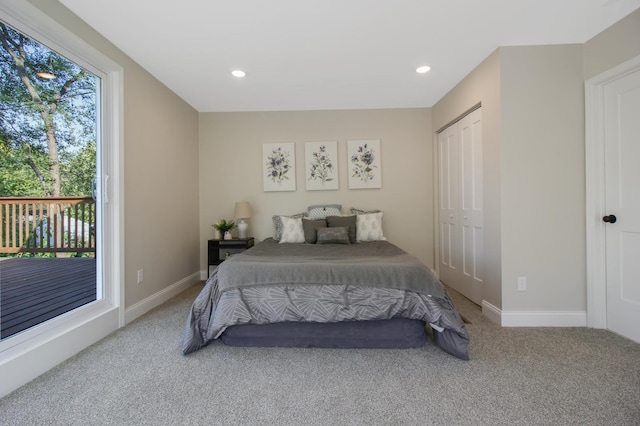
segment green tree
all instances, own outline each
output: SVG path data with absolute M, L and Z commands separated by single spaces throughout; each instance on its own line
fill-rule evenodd
M 96 153 L 96 142 L 90 141 L 76 153 L 72 154 L 65 152 L 61 154 L 62 161 L 61 165 L 62 183 L 62 193 L 69 196 L 78 196 L 91 194 L 91 182 L 95 175 Z
M 72 192 L 64 195 L 78 195 L 83 190 L 85 195 L 89 193 L 91 178 L 95 172 L 96 108 L 96 77 L 55 52 L 0 22 L 0 74 L 1 78 L 0 97 L 0 163 L 2 167 L 0 174 L 0 195 L 32 195 L 61 196 L 63 188 Z M 83 184 L 74 180 L 81 177 L 88 180 Z M 31 179 L 27 179 L 27 170 L 31 171 Z M 82 160 L 93 162 L 86 165 Z
M 22 160 L 25 158 L 30 157 L 34 163 L 41 168 L 45 168 L 48 160 L 46 154 L 40 149 L 36 148 L 37 153 L 29 152 L 24 152 L 30 148 L 27 146 L 21 146 L 12 148 L 0 143 L 0 196 L 22 196 L 41 197 L 45 196 L 44 190 L 35 177 L 32 168 Z

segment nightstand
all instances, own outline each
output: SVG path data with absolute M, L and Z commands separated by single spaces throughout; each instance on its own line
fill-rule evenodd
M 210 266 L 216 266 L 223 262 L 225 259 L 234 254 L 239 253 L 253 246 L 254 244 L 254 237 L 249 237 L 247 238 L 234 238 L 230 240 L 218 239 L 212 239 L 208 240 L 208 265 L 207 276 L 210 276 Z

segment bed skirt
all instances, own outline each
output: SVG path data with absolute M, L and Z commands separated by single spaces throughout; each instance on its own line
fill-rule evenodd
M 426 340 L 426 331 L 425 322 L 415 319 L 394 318 L 386 320 L 349 321 L 329 323 L 309 322 L 286 322 L 256 325 L 257 324 L 245 324 L 228 327 L 219 338 L 227 345 L 249 347 L 292 347 L 315 348 L 410 348 L 422 346 Z

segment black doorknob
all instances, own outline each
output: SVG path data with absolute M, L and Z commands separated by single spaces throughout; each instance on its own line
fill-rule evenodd
M 603 216 L 603 221 L 609 223 L 615 223 L 617 220 L 616 216 L 614 215 Z

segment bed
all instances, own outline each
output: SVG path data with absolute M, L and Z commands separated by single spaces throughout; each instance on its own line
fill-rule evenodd
M 395 245 L 385 240 L 358 242 L 354 244 L 323 244 L 291 243 L 285 244 L 268 237 L 253 247 L 226 260 L 215 270 L 192 305 L 186 323 L 181 348 L 185 355 L 200 349 L 218 338 L 227 344 L 241 346 L 350 347 L 413 347 L 421 345 L 432 335 L 436 345 L 453 356 L 467 361 L 469 337 L 463 322 L 446 290 L 425 265 Z

